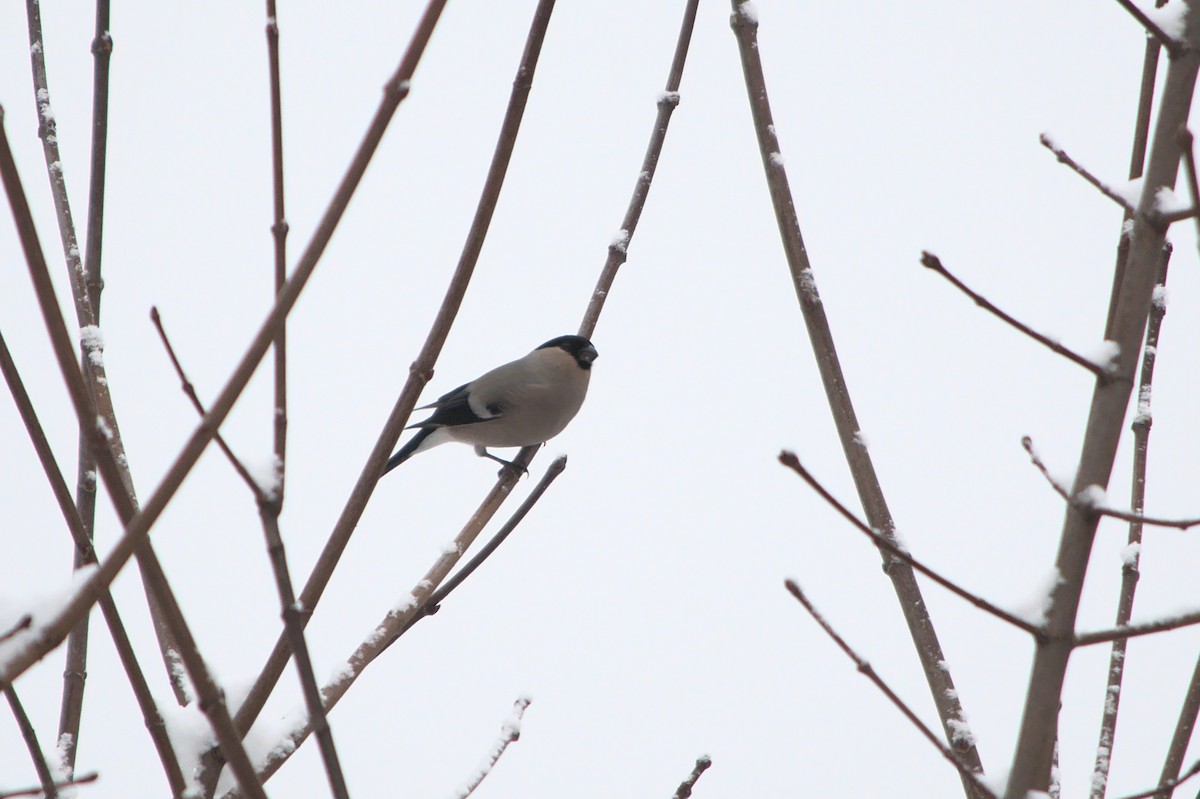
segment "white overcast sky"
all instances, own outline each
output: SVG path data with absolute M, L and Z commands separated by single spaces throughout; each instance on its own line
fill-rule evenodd
M 539 457 L 502 519 L 556 454 L 569 453 L 568 469 L 508 543 L 444 607 L 371 666 L 330 718 L 353 796 L 448 797 L 484 757 L 518 695 L 532 696 L 522 735 L 475 796 L 480 798 L 669 797 L 702 752 L 714 758 L 696 797 L 961 797 L 958 776 L 851 665 L 782 587 L 791 576 L 924 720 L 937 720 L 879 555 L 774 458 L 789 447 L 844 500 L 854 497 L 784 261 L 754 139 L 727 3 L 704 0 L 659 174 L 594 339 L 600 354 L 584 411 Z M 1121 212 L 1037 144 L 1044 130 L 1106 180 L 1126 177 L 1145 37 L 1116 2 L 757 2 L 768 87 L 806 243 L 866 438 L 903 539 L 926 561 L 1006 608 L 1033 608 L 1052 566 L 1063 509 L 1018 444 L 1028 433 L 1056 472 L 1075 467 L 1092 376 L 988 317 L 917 262 L 922 248 L 1018 318 L 1083 350 L 1100 344 Z M 270 306 L 272 243 L 266 52 L 261 3 L 115 3 L 102 321 L 110 383 L 139 495 L 149 496 L 196 423 L 147 318 L 156 304 L 202 397 L 214 397 Z M 486 171 L 535 2 L 451 1 L 373 164 L 289 323 L 291 409 L 284 533 L 296 584 L 306 578 L 423 343 L 460 250 Z M 504 192 L 469 291 L 427 394 L 432 396 L 576 328 L 634 185 L 677 34 L 683 1 L 561 0 L 552 19 Z M 423 3 L 281 4 L 289 253 L 293 265 L 358 143 Z M 234 698 L 254 678 L 279 629 L 277 602 L 253 502 L 216 450 L 208 451 L 152 534 L 207 661 Z M 462 446 L 425 453 L 382 481 L 308 630 L 319 677 L 332 674 L 391 606 L 405 596 L 492 484 L 496 470 Z M 1200 287 L 1193 228 L 1175 227 L 1169 305 L 1156 377 L 1148 511 L 1165 516 L 1199 515 L 1196 406 Z M 1029 638 L 922 583 L 988 774 L 1002 776 L 1011 758 L 1032 650 Z M 72 548 L 11 401 L 0 398 L 0 611 L 8 619 L 66 586 Z M 100 616 L 95 613 L 78 768 L 102 773 L 82 797 L 162 797 L 168 791 Z M 1200 642 L 1198 632 L 1131 644 L 1110 797 L 1153 785 Z M 52 359 L 11 223 L 0 223 L 0 323 L 66 472 L 74 476 L 76 425 Z M 51 93 L 76 220 L 85 219 L 93 14 L 86 3 L 44 4 Z M 0 4 L 0 104 L 61 297 L 68 293 L 36 127 L 23 9 Z M 1094 754 L 1108 652 L 1096 647 L 1072 658 L 1061 719 L 1064 796 L 1084 796 Z M 1148 531 L 1135 618 L 1198 605 L 1196 532 Z M 1111 624 L 1126 529 L 1103 523 L 1081 609 L 1081 628 Z M 270 456 L 270 379 L 264 368 L 224 427 L 240 455 L 256 463 Z M 17 683 L 45 745 L 54 744 L 63 651 L 55 651 Z M 135 569 L 114 590 L 161 705 L 172 708 Z M 324 796 L 320 759 L 310 743 L 267 786 L 271 796 Z M 0 717 L 0 787 L 36 782 L 14 724 Z M 301 703 L 291 667 L 254 736 L 262 752 Z M 1116 505 L 1128 502 L 1130 442 L 1125 441 L 1109 494 Z M 104 497 L 97 540 L 103 553 L 120 530 Z M 202 729 L 192 710 L 171 712 L 182 729 Z

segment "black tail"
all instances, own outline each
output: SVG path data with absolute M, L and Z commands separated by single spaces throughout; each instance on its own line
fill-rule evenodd
M 388 460 L 382 473 L 384 475 L 404 462 L 414 454 L 425 440 L 436 428 L 420 428 L 417 433 L 394 454 Z

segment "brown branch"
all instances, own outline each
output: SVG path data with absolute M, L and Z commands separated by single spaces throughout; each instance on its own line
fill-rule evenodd
M 411 591 L 408 599 L 388 614 L 347 660 L 347 667 L 340 671 L 335 681 L 325 686 L 321 692 L 326 713 L 332 709 L 369 665 L 424 614 L 431 612 L 436 588 L 443 583 L 450 571 L 467 550 L 510 492 L 518 471 L 506 468 L 501 472 L 509 474 L 490 493 L 455 538 L 453 545 L 445 550 Z M 260 771 L 260 776 L 264 781 L 270 778 L 303 743 L 313 731 L 312 721 L 306 721 L 274 748 Z M 501 539 L 520 523 L 565 466 L 565 456 L 554 461 L 534 488 L 504 526 Z M 527 447 L 513 462 L 519 468 L 525 468 L 531 453 Z M 222 799 L 233 799 L 241 794 L 231 791 Z M 450 586 L 440 595 L 443 600 L 454 586 Z
M 486 764 L 482 766 L 464 787 L 455 792 L 455 799 L 467 799 L 479 786 L 488 775 L 503 755 L 509 745 L 519 740 L 521 723 L 524 712 L 531 703 L 531 699 L 527 697 L 522 697 L 515 701 L 513 715 L 503 724 L 501 737 L 497 740 L 489 754 Z
M 659 95 L 657 116 L 631 199 L 624 216 L 618 234 L 608 248 L 608 255 L 579 328 L 579 335 L 592 338 L 599 316 L 617 273 L 626 260 L 628 248 L 642 213 L 663 147 L 670 119 L 680 100 L 679 90 L 698 7 L 698 0 L 688 0 L 664 92 Z
M 1052 140 L 1048 134 L 1042 133 L 1039 137 L 1040 143 L 1054 154 L 1059 162 L 1064 164 L 1104 195 L 1122 207 L 1128 215 L 1133 216 L 1136 212 L 1134 206 L 1107 184 L 1102 181 L 1076 161 Z
M 138 511 L 114 454 L 103 422 L 97 423 L 57 301 L 26 198 L 18 176 L 6 135 L 0 124 L 0 177 L 3 181 L 52 346 L 82 429 L 90 435 L 99 470 L 126 531 L 109 555 L 48 623 L 39 627 L 26 646 L 0 666 L 0 689 L 10 686 L 13 680 L 61 642 L 109 587 L 112 580 L 136 550 L 146 585 L 154 592 L 166 628 L 178 637 L 178 655 L 200 695 L 200 709 L 206 714 L 237 778 L 252 796 L 263 797 L 262 788 L 255 783 L 253 769 L 228 716 L 222 696 L 197 648 L 159 563 L 145 543 L 150 522 L 138 527 L 162 492 L 158 490 L 144 509 Z M 166 504 L 162 498 L 157 512 Z
M 1200 28 L 1194 0 L 1183 0 L 1186 5 L 1186 48 L 1169 63 L 1160 97 L 1160 108 L 1133 226 L 1128 259 L 1109 317 L 1113 322 L 1107 339 L 1118 344 L 1117 371 L 1126 380 L 1097 381 L 1093 392 L 1072 495 L 1078 495 L 1090 486 L 1107 487 L 1119 445 L 1164 244 L 1164 230 L 1150 223 L 1161 188 L 1174 189 L 1180 158 L 1177 132 L 1186 122 L 1195 92 L 1200 55 L 1195 46 L 1200 40 Z M 1068 503 L 1054 566 L 1061 578 L 1052 591 L 1047 623 L 1049 635 L 1036 643 L 1022 720 L 1004 799 L 1023 799 L 1030 790 L 1044 790 L 1049 781 L 1051 756 L 1076 618 L 1099 518 L 1094 509 L 1080 509 Z
M 1086 633 L 1076 634 L 1073 638 L 1073 646 L 1088 646 L 1094 644 L 1120 640 L 1173 630 L 1200 623 L 1200 609 L 1142 623 L 1121 625 L 1113 628 Z
M 1200 761 L 1197 761 L 1182 775 L 1177 778 L 1163 780 L 1156 787 L 1137 793 L 1123 796 L 1118 799 L 1145 799 L 1152 796 L 1156 799 L 1164 799 L 1169 796 L 1175 788 L 1200 772 Z
M 1170 36 L 1156 23 L 1152 20 L 1131 0 L 1117 0 L 1118 4 L 1137 20 L 1156 41 L 1173 57 L 1179 56 L 1187 48 L 1186 44 Z
M 697 759 L 694 768 L 687 778 L 681 783 L 674 794 L 673 799 L 689 799 L 696 783 L 700 777 L 712 764 L 711 758 L 707 755 L 703 755 Z
M 39 743 L 34 728 L 19 699 L 15 690 L 11 685 L 4 689 L 4 693 L 31 758 L 41 786 L 41 790 L 46 799 L 57 799 L 58 795 L 56 787 L 55 779 Z
M 72 502 L 65 480 L 55 460 L 47 438 L 1 333 L 0 335 L 0 370 L 6 381 L 67 526 L 74 540 L 77 566 L 97 563 L 88 526 Z M 153 698 L 111 594 L 106 589 L 98 601 L 123 668 L 129 680 L 145 724 L 155 746 L 173 795 L 179 797 L 186 788 L 177 758 L 166 731 L 165 723 Z M 68 751 L 73 755 L 78 741 L 73 740 Z M 60 734 L 69 733 L 60 719 Z M 67 764 L 73 769 L 73 759 Z M 30 619 L 25 616 L 26 628 Z M 1 643 L 6 636 L 0 636 Z M 64 701 L 64 715 L 67 706 Z
M 1031 461 L 1055 491 L 1073 507 L 1084 513 L 1093 514 L 1098 518 L 1104 516 L 1145 525 L 1186 530 L 1195 526 L 1200 526 L 1200 518 L 1182 519 L 1167 519 L 1146 516 L 1138 512 L 1115 509 L 1099 503 L 1090 490 L 1096 485 L 1084 486 L 1083 490 L 1073 496 L 1068 488 L 1060 484 L 1049 474 L 1048 470 L 1034 449 L 1031 437 L 1024 436 L 1021 443 L 1031 458 Z
M 777 457 L 781 463 L 796 472 L 824 500 L 889 556 L 906 564 L 956 595 L 988 613 L 1036 637 L 1040 637 L 1044 632 L 1039 626 L 1004 610 L 962 587 L 920 562 L 892 539 L 882 535 L 867 525 L 831 494 L 801 463 L 795 453 L 784 451 Z
M 94 782 L 98 779 L 98 773 L 93 771 L 67 780 L 62 780 L 54 782 L 55 788 L 64 788 L 87 784 Z M 16 799 L 20 797 L 40 797 L 44 795 L 44 790 L 41 786 L 35 788 L 21 789 L 9 791 L 0 790 L 0 799 Z
M 1174 787 L 1200 771 L 1200 761 L 1194 764 L 1184 775 L 1180 776 L 1179 771 L 1188 748 L 1200 709 L 1200 658 L 1198 658 L 1183 702 L 1180 708 L 1179 718 L 1168 749 L 1160 776 L 1160 790 L 1155 793 L 1156 799 L 1169 799 Z
M 563 455 L 556 458 L 519 508 L 467 564 L 437 588 L 421 606 L 413 616 L 380 650 L 380 654 L 422 619 L 435 614 L 440 610 L 441 603 L 481 565 L 486 561 L 513 531 L 554 480 L 566 469 L 567 457 Z
M 348 792 L 329 725 L 325 716 L 318 687 L 303 630 L 308 613 L 296 603 L 284 547 L 278 524 L 277 489 L 265 490 L 253 477 L 218 433 L 214 440 L 251 491 L 258 506 L 278 594 L 287 637 L 295 659 L 308 711 L 315 727 L 324 764 L 335 799 L 347 799 Z M 151 317 L 185 393 L 202 418 L 206 411 L 177 357 L 164 328 L 157 308 L 151 308 Z
M 967 765 L 927 726 L 918 717 L 875 671 L 871 665 L 854 651 L 812 604 L 797 584 L 791 580 L 786 580 L 785 587 L 799 601 L 824 631 L 855 664 L 859 672 L 868 678 L 908 720 L 959 772 L 963 780 L 969 783 L 983 796 L 996 799 L 995 794 L 979 780 L 981 771 L 974 771 Z M 970 732 L 963 729 L 958 733 L 970 736 Z
M 1166 307 L 1165 302 L 1153 302 L 1142 359 L 1137 411 L 1132 427 L 1134 434 L 1134 460 L 1132 473 L 1131 506 L 1138 514 L 1144 511 L 1149 436 L 1152 423 L 1150 400 L 1156 354 Z M 1104 799 L 1114 745 L 1124 675 L 1127 667 L 1127 638 L 1114 639 L 1110 655 L 1108 676 L 1095 764 L 1093 770 L 1090 799 Z M 1127 626 L 1130 620 L 1139 576 L 1139 565 L 1143 526 L 1139 519 L 1130 523 L 1127 541 L 1127 555 L 1122 570 L 1122 582 L 1116 614 L 1115 627 Z M 1162 291 L 1165 287 L 1171 250 L 1169 244 L 1164 253 L 1157 283 Z
M 1186 179 L 1191 193 L 1193 208 L 1200 207 L 1200 183 L 1197 176 L 1197 169 L 1194 148 L 1194 138 L 1190 130 L 1185 127 L 1179 131 L 1180 145 L 1185 168 Z M 1198 234 L 1200 232 L 1200 214 L 1191 214 L 1196 221 Z
M 834 341 L 803 240 L 768 97 L 757 35 L 758 20 L 746 0 L 732 0 L 731 26 L 737 40 L 754 127 L 768 187 L 789 270 L 831 412 L 851 475 L 870 526 L 889 538 L 894 537 L 895 526 L 868 450 L 863 444 L 860 425 L 841 368 Z M 887 570 L 948 741 L 955 740 L 953 726 L 964 714 L 941 645 L 912 569 L 904 563 Z M 971 769 L 982 771 L 981 759 L 974 744 L 963 744 L 959 754 Z M 968 799 L 979 799 L 974 783 L 964 778 L 963 787 Z
M 1094 374 L 1101 380 L 1109 380 L 1115 377 L 1110 369 L 1096 363 L 1073 351 L 1054 340 L 1034 330 L 1003 311 L 983 296 L 967 286 L 959 279 L 947 270 L 937 256 L 927 251 L 923 251 L 920 260 L 922 265 L 940 275 L 954 286 L 973 300 L 976 304 L 1019 331 L 1056 353 L 1081 366 Z
M 286 240 L 289 229 L 285 212 L 284 171 L 283 155 L 279 31 L 275 0 L 266 0 L 266 32 L 269 70 L 274 219 L 271 229 L 274 242 L 274 267 L 276 296 L 280 293 L 286 281 Z M 273 445 L 278 468 L 278 489 L 275 503 L 277 515 L 282 508 L 285 478 L 287 418 L 287 385 L 286 324 L 281 324 L 273 345 L 274 367 Z
M 60 612 L 57 619 L 41 629 L 41 638 L 9 661 L 0 672 L 0 688 L 9 683 L 54 647 L 90 608 L 143 541 L 232 408 L 273 341 L 279 326 L 294 306 L 318 262 L 367 167 L 399 103 L 408 95 L 410 78 L 445 0 L 431 0 L 432 5 L 419 25 L 415 48 L 410 48 L 392 80 L 386 86 L 382 102 L 363 141 L 294 272 L 203 421 L 198 425 L 148 501 L 126 524 L 125 531 L 112 548 L 108 557 Z M 53 290 L 47 278 L 43 287 L 38 267 L 46 267 L 6 137 L 0 143 L 0 170 L 35 282 L 53 298 Z M 66 334 L 60 313 L 49 308 L 48 300 L 39 297 L 47 323 L 52 329 L 52 341 Z M 78 415 L 89 428 L 95 415 L 80 413 L 82 392 L 77 395 L 55 342 L 56 356 L 69 384 Z M 120 485 L 109 481 L 120 476 L 109 471 L 111 458 L 100 458 L 100 471 L 112 494 Z M 99 428 L 91 433 L 107 450 L 107 440 Z M 79 380 L 77 366 L 73 363 L 70 368 Z
M 300 604 L 310 612 L 314 610 L 373 492 L 386 460 L 393 449 L 428 379 L 462 302 L 491 220 L 511 155 L 530 88 L 537 57 L 548 20 L 550 3 L 543 2 L 538 9 L 515 81 L 509 104 L 477 210 L 457 265 L 432 327 L 387 421 L 299 597 Z M 286 666 L 289 655 L 288 641 L 281 635 L 237 714 L 237 726 L 243 735 L 250 729 Z M 407 91 L 408 79 L 446 0 L 431 0 L 410 45 L 409 51 L 390 85 L 401 86 Z M 511 488 L 517 476 L 505 477 L 496 485 Z M 530 458 L 535 448 L 527 448 Z

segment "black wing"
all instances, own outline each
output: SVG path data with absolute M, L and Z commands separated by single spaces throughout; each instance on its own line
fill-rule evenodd
M 477 423 L 497 418 L 501 415 L 500 405 L 489 406 L 489 416 L 480 416 L 470 407 L 468 385 L 467 383 L 438 398 L 436 402 L 424 407 L 435 409 L 433 414 L 427 419 L 409 426 L 409 428 L 425 428 L 450 427 Z

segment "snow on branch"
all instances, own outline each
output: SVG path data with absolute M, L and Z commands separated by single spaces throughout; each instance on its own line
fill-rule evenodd
M 477 770 L 468 781 L 453 794 L 454 799 L 465 799 L 473 793 L 488 775 L 504 753 L 510 744 L 519 740 L 521 724 L 524 712 L 532 700 L 528 697 L 520 697 L 514 704 L 513 714 L 503 723 L 501 735 L 494 744 L 486 760 Z

